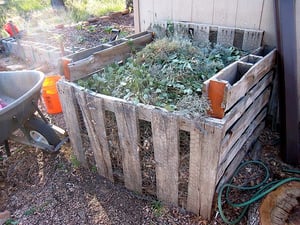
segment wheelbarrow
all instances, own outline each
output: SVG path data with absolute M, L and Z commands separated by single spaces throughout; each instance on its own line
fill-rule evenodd
M 57 152 L 66 140 L 66 137 L 61 139 L 59 133 L 64 134 L 66 133 L 61 129 L 54 129 L 54 126 L 49 123 L 38 107 L 38 101 L 41 94 L 41 90 L 44 79 L 44 75 L 42 72 L 29 70 L 27 71 L 10 71 L 0 72 L 0 144 L 5 146 L 7 154 L 10 155 L 8 141 L 9 139 L 20 143 L 39 148 L 48 152 Z

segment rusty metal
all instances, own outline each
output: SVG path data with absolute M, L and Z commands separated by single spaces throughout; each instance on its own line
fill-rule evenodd
M 298 96 L 297 73 L 297 66 L 296 37 L 295 0 L 275 0 L 275 9 L 277 33 L 278 59 L 280 86 L 280 102 L 281 124 L 281 132 L 282 140 L 281 151 L 283 159 L 288 163 L 296 165 L 300 163 L 299 134 Z

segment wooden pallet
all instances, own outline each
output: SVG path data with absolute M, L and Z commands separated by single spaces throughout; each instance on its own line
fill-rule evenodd
M 105 129 L 106 125 L 105 112 L 109 111 L 115 115 L 121 152 L 123 156 L 122 161 L 124 184 L 126 188 L 141 193 L 143 189 L 143 179 L 141 175 L 141 149 L 139 145 L 141 138 L 139 128 L 140 120 L 149 121 L 151 125 L 155 164 L 156 182 L 156 195 L 159 200 L 176 205 L 178 204 L 179 187 L 178 182 L 180 170 L 179 159 L 179 134 L 180 130 L 188 132 L 190 136 L 189 146 L 189 168 L 187 186 L 186 208 L 190 211 L 201 215 L 205 218 L 210 218 L 214 195 L 218 182 L 225 182 L 223 178 L 233 170 L 241 160 L 245 151 L 241 151 L 243 145 L 251 138 L 256 138 L 263 127 L 262 123 L 266 115 L 273 76 L 272 68 L 275 60 L 269 60 L 275 56 L 275 50 L 271 52 L 264 56 L 251 55 L 224 69 L 211 80 L 226 83 L 223 93 L 233 93 L 228 96 L 238 96 L 227 110 L 224 110 L 224 115 L 221 119 L 210 117 L 194 120 L 190 120 L 178 115 L 156 107 L 142 104 L 135 105 L 124 100 L 91 92 L 86 90 L 72 82 L 65 80 L 59 81 L 58 85 L 61 102 L 73 149 L 76 156 L 83 165 L 87 164 L 80 125 L 81 123 L 78 110 L 83 117 L 88 134 L 88 139 L 93 152 L 99 174 L 114 182 L 112 163 L 109 147 L 110 144 Z M 240 79 L 232 79 L 232 74 L 227 71 L 235 71 L 239 64 L 247 67 Z
M 120 61 L 129 56 L 131 49 L 128 45 L 129 40 L 136 46 L 144 46 L 152 41 L 153 32 L 143 32 L 118 41 L 64 57 L 63 61 L 66 79 L 58 81 L 58 89 L 73 150 L 77 158 L 83 165 L 87 165 L 86 149 L 87 141 L 92 151 L 99 174 L 114 182 L 121 176 L 126 188 L 139 193 L 145 192 L 143 172 L 141 164 L 144 159 L 140 141 L 143 137 L 140 131 L 141 121 L 147 121 L 151 127 L 155 176 L 155 191 L 147 194 L 153 194 L 160 200 L 166 203 L 178 205 L 206 218 L 210 218 L 212 212 L 213 200 L 217 186 L 223 184 L 229 177 L 241 161 L 250 145 L 258 136 L 260 132 L 264 127 L 264 119 L 267 113 L 267 107 L 270 97 L 273 78 L 273 67 L 275 63 L 276 50 L 267 50 L 263 48 L 259 48 L 251 54 L 228 66 L 204 83 L 203 91 L 208 97 L 212 105 L 211 116 L 192 120 L 158 107 L 140 104 L 136 105 L 121 99 L 92 92 L 85 89 L 72 82 L 91 74 L 111 63 Z M 247 50 L 260 47 L 263 32 L 250 30 L 220 27 L 191 23 L 176 22 L 172 24 L 174 34 L 188 36 L 195 40 L 234 45 L 240 49 Z M 116 121 L 116 135 L 119 143 L 114 147 L 120 152 L 122 173 L 116 171 L 111 153 L 111 141 L 106 130 L 107 124 L 106 116 L 107 112 L 113 115 Z M 184 183 L 186 194 L 180 196 L 181 188 L 179 182 L 181 175 L 180 134 L 183 130 L 189 135 L 188 152 L 188 169 Z M 155 27 L 156 36 L 165 35 L 171 30 L 167 22 L 162 22 Z M 181 205 L 178 199 L 183 197 L 185 204 Z

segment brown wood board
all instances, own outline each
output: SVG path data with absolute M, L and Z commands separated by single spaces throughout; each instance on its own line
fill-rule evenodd
M 80 162 L 82 165 L 87 166 L 87 162 L 85 156 L 84 148 L 83 147 L 81 135 L 77 109 L 76 107 L 77 103 L 73 86 L 69 85 L 65 82 L 58 81 L 57 84 L 58 90 L 63 111 L 64 117 L 68 131 L 71 143 L 72 143 L 73 151 L 76 157 Z
M 178 183 L 179 171 L 178 173 L 179 165 L 179 126 L 178 122 L 177 117 L 171 114 L 166 113 L 159 110 L 152 110 L 152 130 L 153 140 L 154 154 L 156 165 L 156 174 L 157 196 L 159 200 L 177 205 L 178 203 Z
M 132 104 L 124 103 L 115 101 L 115 114 L 117 122 L 118 130 L 118 134 L 120 142 L 120 146 L 123 154 L 123 163 L 122 161 L 125 185 L 127 189 L 142 193 L 142 180 L 140 163 L 139 152 L 139 148 L 138 144 L 140 140 L 139 138 L 138 119 L 137 115 L 136 106 Z
M 89 96 L 86 92 L 77 90 L 76 95 L 82 112 L 88 133 L 91 146 L 93 151 L 97 169 L 100 175 L 108 179 L 113 182 L 113 177 L 111 161 L 110 155 L 109 153 L 108 142 L 106 138 L 106 132 L 104 122 L 104 116 L 103 103 L 102 99 L 96 98 Z M 95 119 L 95 111 L 98 115 Z

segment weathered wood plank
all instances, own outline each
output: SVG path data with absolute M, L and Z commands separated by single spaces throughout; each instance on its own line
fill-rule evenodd
M 235 103 L 251 89 L 266 73 L 272 69 L 275 64 L 276 52 L 276 50 L 273 50 L 261 60 L 259 61 L 249 69 L 245 75 L 237 82 L 230 87 L 227 93 L 226 99 L 224 101 L 225 106 L 226 104 L 225 111 L 226 111 L 230 109 Z
M 188 188 L 187 209 L 206 218 L 210 218 L 213 199 L 214 193 L 215 193 L 216 175 L 219 157 L 220 145 L 222 134 L 222 126 L 212 126 L 211 124 L 202 122 L 200 123 L 195 123 L 193 129 L 190 134 L 190 160 L 189 183 Z
M 242 147 L 240 148 L 240 144 L 233 147 L 236 148 L 236 149 L 232 149 L 232 152 L 237 152 L 237 153 L 234 159 L 230 161 L 228 161 L 229 165 L 227 164 L 229 166 L 224 165 L 220 165 L 218 169 L 217 182 L 218 180 L 217 193 L 219 189 L 223 184 L 224 184 L 230 179 L 241 162 L 247 153 L 251 146 L 253 142 L 257 139 L 264 128 L 265 127 L 265 123 L 263 120 L 256 128 L 252 134 L 250 134 L 250 135 Z M 244 140 L 246 138 L 242 137 L 240 137 Z M 235 150 L 237 149 L 241 149 L 237 151 Z M 247 132 L 243 134 L 244 136 Z
M 92 73 L 96 72 L 105 66 L 110 64 L 116 62 L 122 61 L 131 55 L 130 53 L 132 48 L 144 46 L 152 41 L 152 33 L 148 33 L 142 36 L 114 46 L 95 53 L 87 58 L 74 62 L 69 63 L 68 65 L 70 72 L 70 81 L 74 81 L 87 76 Z
M 137 192 L 142 194 L 142 181 L 140 161 L 139 152 L 139 145 L 140 138 L 138 124 L 137 110 L 135 105 L 131 104 L 118 102 L 114 102 L 115 106 L 115 114 L 117 122 L 118 130 L 118 134 L 120 143 L 120 147 L 123 153 L 123 163 L 122 161 L 123 168 L 125 187 L 129 189 Z
M 134 27 L 135 33 L 141 32 L 141 28 L 140 23 L 141 20 L 140 15 L 140 0 L 133 0 L 133 8 L 137 10 L 134 10 Z
M 228 130 L 226 135 L 223 139 L 221 143 L 222 147 L 222 151 L 220 153 L 220 164 L 225 159 L 228 152 L 234 144 L 240 137 L 258 114 L 261 110 L 268 102 L 270 95 L 270 89 L 268 89 L 258 97 L 253 103 L 243 114 L 230 130 Z
M 190 133 L 190 154 L 189 175 L 188 191 L 187 204 L 187 210 L 192 212 L 196 214 L 200 214 L 200 206 L 201 196 L 200 189 L 201 183 L 200 176 L 201 170 L 200 166 L 201 158 L 201 154 L 203 150 L 202 143 L 205 142 L 205 141 L 202 129 L 200 130 L 196 128 L 194 128 Z M 198 125 L 201 126 L 203 125 Z
M 97 169 L 100 175 L 108 179 L 113 182 L 113 175 L 112 170 L 111 159 L 109 151 L 108 143 L 105 126 L 103 104 L 103 100 L 100 98 L 96 98 L 90 95 L 83 91 L 78 91 L 77 89 L 76 94 L 84 119 L 87 129 L 92 150 L 93 150 L 95 160 Z
M 273 80 L 273 71 L 271 71 L 259 82 L 258 82 L 256 86 L 247 93 L 245 97 L 234 106 L 225 116 L 222 120 L 224 123 L 224 130 L 227 131 L 242 115 L 245 111 L 254 101 L 272 82 Z
M 220 162 L 218 167 L 217 176 L 217 180 L 220 180 L 221 177 L 224 173 L 229 164 L 230 164 L 236 155 L 240 150 L 244 144 L 250 137 L 253 133 L 256 128 L 261 124 L 265 117 L 267 112 L 267 109 L 265 108 L 251 123 L 247 128 L 244 133 L 240 136 L 238 140 L 233 146 L 227 153 L 226 155 L 222 157 L 223 159 L 222 161 L 220 158 Z
M 78 114 L 77 101 L 75 95 L 74 89 L 68 82 L 61 80 L 57 82 L 58 91 L 62 108 L 63 113 L 71 143 L 73 151 L 76 157 L 83 166 L 87 166 L 87 161 L 86 161 L 80 129 L 80 123 Z
M 154 154 L 156 165 L 156 174 L 157 196 L 159 200 L 177 205 L 178 203 L 178 187 L 179 171 L 178 173 L 179 165 L 179 127 L 177 117 L 171 114 L 166 113 L 159 110 L 152 110 L 152 130 L 153 138 Z

